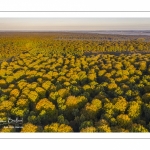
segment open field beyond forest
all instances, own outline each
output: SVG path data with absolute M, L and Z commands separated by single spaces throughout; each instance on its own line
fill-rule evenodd
M 91 33 L 73 32 L 44 32 L 38 33 L 34 32 L 30 33 L 26 32 L 22 33 L 9 32 L 2 32 L 0 35 L 0 131 L 3 132 L 149 132 L 150 130 L 150 36 L 126 35 L 112 35 Z

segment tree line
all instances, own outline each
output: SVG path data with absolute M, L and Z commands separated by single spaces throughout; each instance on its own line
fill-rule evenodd
M 150 47 L 150 38 L 147 36 L 137 36 L 109 35 L 105 35 L 90 33 L 80 33 L 64 32 L 60 33 L 60 32 L 38 33 L 33 33 L 35 32 L 31 33 L 2 33 L 0 37 L 0 61 L 6 60 L 12 57 L 22 53 L 28 51 L 33 54 L 36 55 L 39 53 L 47 53 L 47 55 L 59 54 L 66 55 L 64 54 L 82 55 L 86 52 L 123 52 L 127 51 L 132 52 L 139 52 L 148 51 L 149 53 Z

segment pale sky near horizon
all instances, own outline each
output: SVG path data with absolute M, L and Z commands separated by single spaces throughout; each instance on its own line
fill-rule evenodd
M 22 30 L 41 31 L 45 31 L 65 30 L 150 30 L 150 18 L 0 18 L 0 31 L 5 31 L 9 30 L 10 31 L 14 31 L 18 30 L 18 31 Z

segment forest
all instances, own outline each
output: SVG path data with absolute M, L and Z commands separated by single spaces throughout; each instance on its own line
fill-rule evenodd
M 17 32 L 4 32 L 0 34 L 0 132 L 149 132 L 150 130 L 150 36 L 126 35 L 116 35 L 75 32 Z

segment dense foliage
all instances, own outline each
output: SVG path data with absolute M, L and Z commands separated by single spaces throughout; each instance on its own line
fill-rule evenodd
M 50 37 L 45 35 L 41 35 L 41 39 L 38 38 L 39 35 L 30 36 L 28 40 L 26 35 L 20 35 L 23 37 L 19 40 L 17 36 L 11 40 L 12 36 L 1 37 L 1 47 L 5 47 L 1 51 L 2 61 L 0 64 L 0 120 L 7 121 L 8 117 L 15 118 L 23 118 L 23 127 L 18 129 L 12 127 L 12 125 L 6 126 L 0 124 L 0 131 L 3 132 L 150 132 L 150 54 L 135 53 L 131 54 L 122 53 L 118 55 L 112 54 L 84 54 L 88 44 L 89 50 L 98 51 L 115 51 L 108 49 L 117 43 L 122 49 L 117 48 L 119 51 L 130 50 L 128 46 L 133 46 L 136 51 L 138 46 L 143 45 L 140 50 L 144 49 L 149 50 L 150 43 L 141 39 L 130 41 L 101 40 L 93 41 L 89 39 L 84 41 L 78 40 L 65 41 L 61 36 L 53 33 Z M 19 45 L 11 45 L 9 49 L 8 42 L 13 41 Z M 7 48 L 9 52 L 6 61 L 4 57 L 7 53 Z M 85 38 L 92 36 L 93 35 L 86 34 Z M 95 46 L 97 45 L 103 47 L 103 50 Z M 31 42 L 26 43 L 26 39 Z M 81 36 L 76 35 L 76 38 Z
M 21 33 L 14 33 L 16 32 L 8 33 L 4 33 L 6 32 L 0 34 L 0 61 L 9 59 L 11 61 L 12 58 L 23 52 L 29 51 L 30 53 L 31 54 L 36 55 L 39 53 L 43 53 L 49 55 L 57 54 L 66 55 L 64 54 L 80 55 L 80 56 L 87 52 L 136 52 L 134 51 L 146 52 L 150 50 L 150 38 L 149 36 L 145 36 L 129 35 L 128 36 L 122 35 L 104 35 L 93 33 L 77 33 L 63 32 L 33 33 L 27 33 L 29 32 Z

